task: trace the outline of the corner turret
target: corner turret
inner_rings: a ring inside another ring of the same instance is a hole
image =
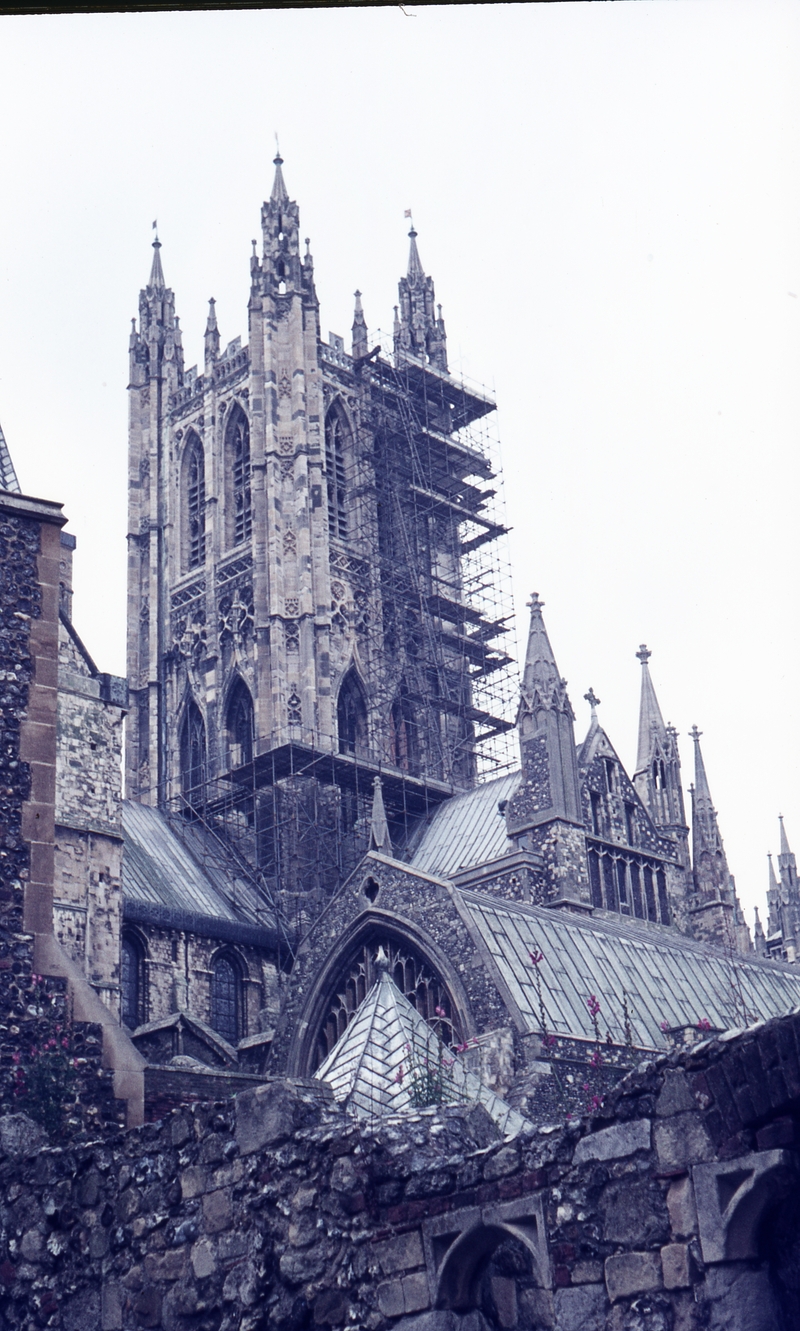
[[[590,901],[574,732],[574,715],[563,678],[558,670],[543,620],[541,600],[534,592],[529,603],[531,617],[518,716],[518,726],[522,765],[522,782],[506,808],[508,836],[519,839],[525,833],[528,849],[541,852],[545,858],[548,900],[588,906]]]
[[[736,894],[735,881],[729,869],[718,824],[717,814],[712,802],[700,744],[701,733],[695,725],[690,733],[695,745],[695,782],[691,788],[692,804],[692,852],[694,899],[690,913],[694,931],[698,937],[710,939],[743,952],[753,950],[749,932]]]
[[[674,839],[678,848],[678,858],[687,871],[689,867],[688,839],[689,831],[686,819],[681,776],[681,766],[675,727],[664,723],[649,669],[649,659],[652,654],[643,643],[636,654],[642,666],[637,761],[633,781],[636,790],[657,828]]]
[[[433,278],[424,274],[417,246],[417,234],[412,221],[409,233],[410,245],[407,275],[399,281],[399,313],[395,307],[394,338],[395,355],[401,358],[410,355],[446,373],[448,369],[446,347],[446,333],[440,305],[436,308]]]

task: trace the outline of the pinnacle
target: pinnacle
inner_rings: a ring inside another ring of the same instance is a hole
[[[416,242],[417,234],[412,222],[411,228],[409,232],[410,245],[407,278],[409,282],[413,284],[424,279],[425,274],[422,266]]]
[[[779,815],[780,831],[780,852],[781,856],[786,855],[791,855],[791,850],[788,841],[784,826],[783,815]]]
[[[382,793],[382,782],[376,775],[373,785],[373,801],[370,828],[370,835],[369,848],[392,858],[393,851]]]
[[[152,244],[154,252],[148,286],[156,290],[163,290],[165,287],[165,283],[160,256],[161,243],[156,232],[156,236]]]
[[[658,738],[664,746],[666,739],[666,729],[650,674],[648,663],[651,653],[643,643],[636,654],[642,665],[642,678],[636,772],[644,771],[648,766],[653,755],[653,738]]]
[[[283,159],[278,151],[273,161],[275,172],[273,186],[270,198],[270,202],[277,203],[288,201],[288,196],[282,172]]]

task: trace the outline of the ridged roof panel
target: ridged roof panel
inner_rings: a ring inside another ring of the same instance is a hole
[[[520,780],[520,772],[514,772],[479,785],[473,790],[447,801],[436,811],[411,860],[412,867],[435,876],[447,878],[460,871],[497,859],[515,850],[515,844],[507,837],[505,820],[499,810],[499,804],[512,796]]]

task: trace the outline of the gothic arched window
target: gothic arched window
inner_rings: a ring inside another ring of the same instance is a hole
[[[339,749],[341,753],[365,756],[367,752],[367,711],[364,691],[355,669],[351,668],[347,673],[340,687],[337,706],[337,714]]]
[[[205,728],[202,716],[196,704],[191,701],[187,705],[180,733],[180,762],[182,795],[190,807],[199,807],[204,801],[204,790],[206,778],[206,749]]]
[[[376,960],[379,947],[383,948],[388,964],[388,972],[394,983],[421,1016],[440,1034],[445,1045],[452,1046],[464,1038],[447,987],[429,963],[408,941],[376,934],[359,947],[344,966],[331,990],[317,1035],[313,1058],[314,1070],[322,1063],[345,1030],[378,977]]]
[[[231,1044],[235,1045],[240,1037],[242,1001],[241,966],[233,954],[227,952],[217,955],[212,963],[210,1024],[215,1031]]]
[[[203,565],[205,558],[205,487],[203,446],[197,434],[191,433],[183,458],[183,497],[184,565],[187,570]]]
[[[227,528],[229,545],[237,545],[249,539],[252,531],[249,422],[243,410],[237,404],[230,413],[226,430],[226,467],[229,479]]]
[[[228,707],[227,722],[229,741],[230,763],[233,768],[252,762],[254,745],[254,711],[252,699],[249,690],[243,680],[239,679],[232,690]]]
[[[143,945],[137,936],[127,931],[122,935],[121,948],[121,1022],[131,1030],[134,1030],[145,1021],[145,951]]]
[[[325,434],[327,484],[328,518],[330,535],[346,540],[348,533],[347,500],[346,496],[348,455],[350,450],[350,433],[343,410],[337,404],[332,407],[326,419]]]
[[[391,760],[395,766],[412,774],[416,774],[418,767],[418,753],[417,730],[413,708],[403,686],[393,705],[390,714],[390,744]]]

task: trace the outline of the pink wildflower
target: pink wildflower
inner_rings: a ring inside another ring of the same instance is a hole
[[[587,1001],[587,1007],[590,1014],[593,1017],[597,1016],[600,1012],[601,1006],[600,1002],[594,994],[592,994]]]
[[[402,1084],[404,1077],[404,1070],[402,1062],[396,1074],[394,1079],[397,1084]]]
[[[712,1029],[710,1021],[704,1017],[699,1020],[697,1024],[697,1029],[701,1031],[709,1031]]]
[[[668,1021],[662,1020],[660,1024],[660,1028],[662,1032],[666,1032],[670,1029]]]
[[[544,953],[538,950],[534,952],[529,952],[530,959],[535,966],[539,965],[543,959]]]

